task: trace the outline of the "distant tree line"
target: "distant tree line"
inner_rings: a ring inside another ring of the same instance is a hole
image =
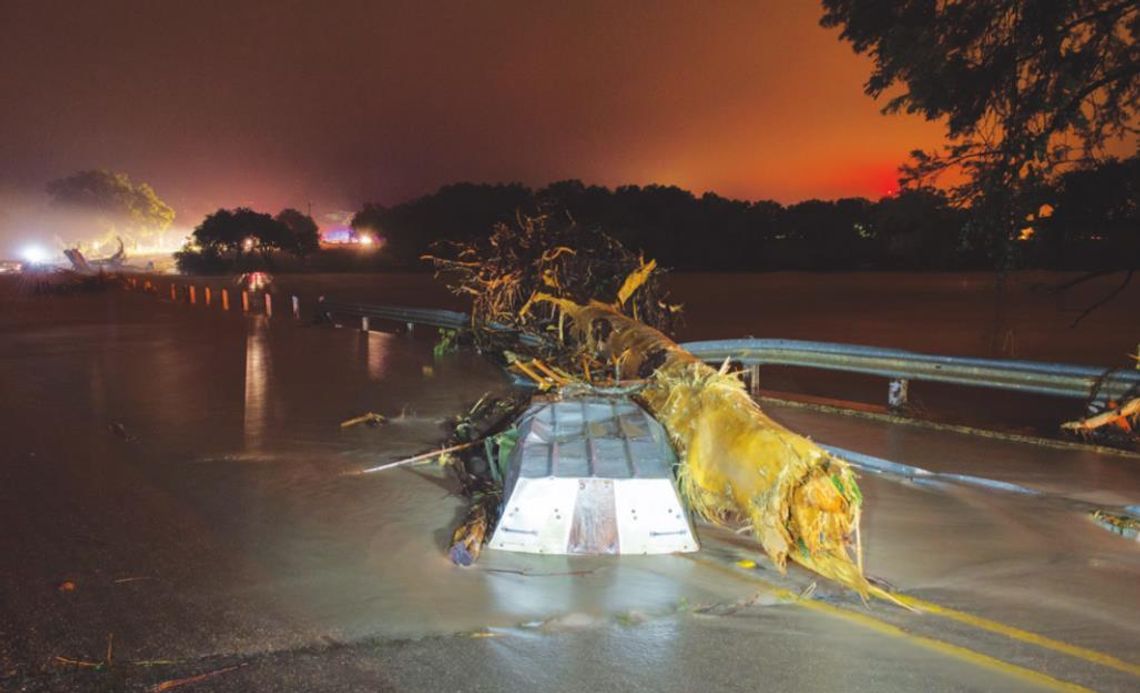
[[[258,269],[275,269],[275,256],[281,253],[302,257],[318,251],[320,245],[319,227],[312,218],[294,209],[286,209],[273,216],[246,208],[220,209],[209,215],[195,228],[189,241],[175,256],[180,271],[191,273],[212,273]]]
[[[89,224],[102,235],[96,243],[105,243],[116,237],[130,245],[148,241],[170,228],[175,218],[175,211],[160,198],[148,183],[134,183],[127,174],[99,169],[78,171],[69,176],[49,182],[45,187],[53,208],[77,212],[77,219],[83,219],[83,233],[90,240]]]
[[[520,184],[452,184],[425,196],[391,207],[368,203],[351,220],[356,232],[369,232],[383,241],[377,262],[388,267],[411,268],[423,266],[419,258],[438,241],[465,241],[489,235],[495,223],[512,221],[517,214],[567,214],[580,225],[601,228],[631,248],[676,269],[732,271],[900,269],[990,269],[1008,262],[1009,248],[988,224],[978,223],[969,209],[953,205],[944,193],[934,188],[909,189],[877,201],[860,198],[810,200],[786,206],[773,201],[746,202],[709,193],[699,196],[673,186],[623,186],[611,189],[568,179],[534,191]],[[1073,170],[1061,177],[1037,212],[1025,219],[1014,247],[1016,267],[1057,269],[1116,269],[1136,266],[1140,256],[1140,156],[1124,160],[1110,160],[1094,168]]]

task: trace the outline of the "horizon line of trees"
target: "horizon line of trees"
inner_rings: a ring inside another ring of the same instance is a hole
[[[209,215],[196,227],[187,243],[174,255],[180,271],[190,273],[211,273],[260,269],[272,270],[275,265],[274,256],[282,252],[302,259],[320,249],[319,227],[311,217],[295,209],[286,208],[274,216],[244,207],[220,209]]]
[[[632,249],[675,269],[749,271],[804,270],[921,269],[953,270],[1010,268],[1010,244],[988,224],[980,223],[970,209],[953,205],[945,192],[929,187],[908,189],[876,201],[858,197],[833,200],[810,200],[788,205],[769,200],[749,202],[706,193],[698,197],[685,189],[663,185],[603,187],[566,179],[535,190],[521,184],[451,183],[430,194],[391,207],[367,203],[351,220],[354,231],[372,233],[384,243],[376,262],[389,268],[422,269],[421,256],[443,241],[468,241],[489,236],[496,223],[513,223],[517,215],[564,214],[580,225],[604,230]],[[1108,270],[1134,268],[1140,260],[1140,155],[1122,160],[1110,159],[1094,167],[1066,172],[1043,198],[1041,209],[1024,219],[1012,267],[1066,270]]]
[[[1140,155],[1124,159],[1110,159],[1094,167],[1073,170],[1061,175],[1038,212],[1024,220],[1010,265],[1010,244],[993,227],[977,221],[969,208],[956,207],[942,190],[915,187],[875,201],[860,197],[807,201],[786,205],[770,200],[746,201],[726,198],[710,192],[699,196],[678,187],[662,185],[603,187],[566,179],[535,190],[519,183],[499,184],[456,183],[392,207],[366,203],[350,222],[356,233],[369,233],[380,241],[379,253],[320,253],[320,232],[312,218],[292,208],[273,216],[246,208],[220,209],[204,218],[176,258],[179,270],[193,274],[276,268],[275,256],[293,270],[429,269],[421,257],[445,241],[469,242],[489,237],[497,223],[514,223],[519,215],[559,215],[584,227],[601,229],[633,250],[677,270],[744,271],[807,270],[980,270],[1020,268],[1063,270],[1126,270],[1140,265]]]

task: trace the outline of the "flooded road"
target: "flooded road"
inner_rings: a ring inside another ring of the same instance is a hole
[[[869,474],[861,481],[867,501],[863,533],[868,573],[933,606],[919,615],[818,583],[812,599],[797,600],[815,581],[804,571],[775,572],[750,538],[699,526],[704,551],[688,556],[602,558],[535,556],[488,551],[471,570],[451,566],[443,549],[463,506],[448,475],[430,465],[359,477],[359,469],[433,448],[445,437],[444,423],[487,391],[507,387],[501,372],[472,353],[433,358],[432,337],[369,333],[169,303],[139,294],[115,293],[45,299],[5,294],[0,301],[0,414],[5,440],[0,464],[0,689],[140,688],[180,677],[219,672],[192,689],[457,690],[533,689],[722,690],[736,689],[1021,690],[1073,682],[1099,690],[1133,690],[1140,673],[1140,544],[1108,533],[1056,498],[1034,498],[954,485],[920,486]],[[820,441],[916,466],[1003,479],[1083,501],[1120,505],[1140,502],[1140,458],[1045,448],[777,406],[774,417]],[[338,422],[371,410],[391,418],[387,426],[341,430]]]

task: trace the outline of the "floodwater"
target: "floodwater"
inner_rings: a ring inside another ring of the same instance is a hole
[[[196,686],[209,689],[533,689],[728,690],[747,686],[787,690],[1020,690],[1071,681],[1100,690],[1135,690],[1140,661],[1140,544],[1102,530],[1065,499],[1114,505],[1140,504],[1140,457],[1040,447],[786,407],[771,408],[776,419],[823,442],[938,471],[961,472],[1024,484],[1052,495],[1042,499],[948,484],[923,486],[866,474],[863,536],[867,572],[909,595],[1086,649],[1063,651],[934,613],[914,614],[880,601],[864,606],[857,597],[820,581],[808,606],[785,597],[811,590],[812,576],[796,568],[779,575],[748,537],[701,526],[702,552],[690,556],[575,558],[486,552],[473,569],[451,566],[443,548],[464,506],[447,474],[431,465],[361,476],[354,471],[436,447],[445,436],[444,423],[487,391],[507,387],[502,373],[472,353],[433,358],[432,338],[317,326],[279,314],[270,319],[121,292],[61,298],[36,298],[0,293],[0,422],[0,689],[135,688],[239,665]],[[360,300],[425,305],[432,295],[420,278],[381,278]],[[773,321],[732,316],[731,305],[705,325],[691,317],[689,337],[736,336]],[[833,309],[821,304],[819,315],[762,335],[836,340]],[[1018,357],[1095,358],[1083,336]],[[811,300],[838,293],[852,310],[857,302],[827,276],[800,278]],[[930,335],[883,325],[881,344],[921,349]],[[798,290],[789,277],[755,281],[775,306]],[[370,411],[390,417],[389,425],[340,430],[339,421]],[[941,344],[980,343],[983,327],[944,329]],[[71,666],[55,657],[102,662],[111,638],[115,665],[101,669]],[[328,278],[305,278],[307,290],[331,294]],[[939,277],[929,291],[941,293],[953,282]],[[703,295],[708,304],[724,289],[718,283]]]
[[[927,353],[1060,362],[1131,369],[1140,350],[1140,281],[1131,282],[1116,297],[1082,318],[1084,311],[1121,287],[1122,274],[1097,277],[1059,292],[1057,288],[1083,277],[1074,273],[1027,272],[1008,274],[999,292],[994,273],[815,273],[781,272],[760,274],[722,273],[685,273],[666,276],[671,298],[684,305],[683,322],[676,336],[679,341],[749,337],[814,340],[891,347]],[[927,417],[951,422],[1011,429],[1034,434],[1055,435],[1057,422],[1086,415],[1085,402],[1062,398],[991,391],[982,393],[935,383],[911,383],[909,402]],[[388,275],[298,275],[281,277],[276,288],[283,295],[299,295],[306,306],[322,295],[339,300],[464,310],[468,307],[428,274],[396,274]],[[783,367],[764,368],[760,385],[769,392],[884,405],[886,397],[885,381],[877,377]]]

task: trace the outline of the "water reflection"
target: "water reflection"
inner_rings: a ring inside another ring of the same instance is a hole
[[[268,395],[270,372],[270,358],[268,342],[268,324],[266,316],[254,316],[248,324],[246,344],[246,356],[244,394],[244,442],[247,450],[261,450],[268,424]]]
[[[389,357],[389,352],[392,346],[392,340],[397,337],[391,333],[370,331],[366,334],[367,364],[368,376],[370,380],[379,381],[384,375]]]
[[[89,404],[92,420],[101,421],[107,418],[107,410],[106,395],[107,385],[104,371],[106,358],[106,353],[94,357],[90,362],[89,383]]]

